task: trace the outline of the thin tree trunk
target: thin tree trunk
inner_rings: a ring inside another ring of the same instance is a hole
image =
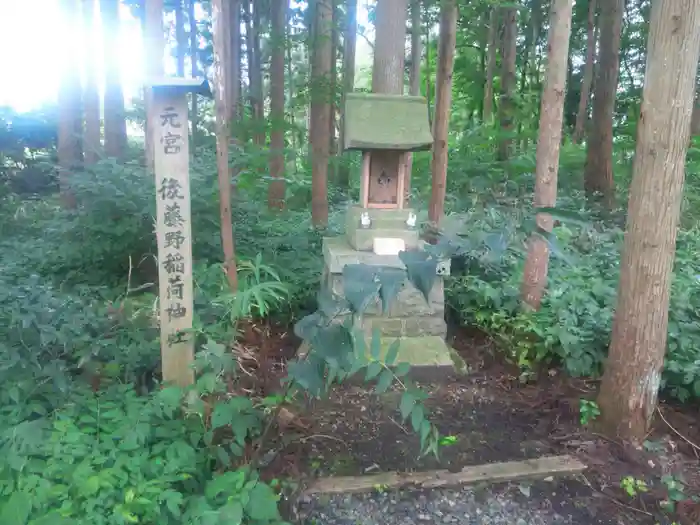
[[[231,80],[230,68],[232,68],[230,27],[232,2],[225,0],[214,0],[212,4],[212,21],[214,44],[214,82],[216,121],[217,167],[220,197],[220,207],[221,235],[224,259],[224,268],[231,291],[237,291],[238,283],[235,254],[234,237],[231,210],[231,180],[229,168],[229,151],[231,110],[229,90],[232,86],[226,86],[226,82]]]
[[[103,111],[105,152],[108,157],[120,159],[124,157],[127,144],[126,119],[125,103],[122,85],[119,57],[119,35],[120,29],[119,0],[100,0],[100,7],[103,41],[104,92]]]
[[[410,5],[411,25],[411,62],[409,76],[409,94],[416,96],[420,95],[422,51],[422,38],[421,7],[420,0],[412,0]],[[411,183],[413,159],[412,153],[406,153],[406,158],[405,179],[404,183],[405,193],[405,203],[409,203],[411,192]]]
[[[229,117],[230,121],[238,121],[240,114],[241,86],[241,5],[240,0],[228,0],[231,4],[229,12],[230,19],[228,33],[230,36],[230,49],[229,54],[230,66],[228,66],[227,89]],[[235,140],[235,133],[230,133],[230,140]]]
[[[251,106],[253,134],[254,143],[259,146],[263,146],[265,142],[265,133],[261,129],[263,125],[263,111],[262,74],[260,56],[260,40],[259,36],[260,26],[260,4],[255,7],[253,0],[248,0],[246,6],[246,40],[248,67],[249,89],[249,98]]]
[[[432,129],[433,118],[432,105],[432,89],[431,80],[432,74],[431,70],[430,43],[430,26],[427,22],[425,25],[425,57],[426,85],[425,83],[427,106],[428,104],[429,121]]]
[[[505,136],[499,140],[497,156],[498,160],[503,161],[508,160],[511,154],[513,139],[512,134],[514,127],[514,92],[516,85],[517,32],[517,8],[507,8],[503,9],[504,19],[503,54],[502,67],[500,104],[498,109],[501,133]]]
[[[318,228],[325,228],[328,223],[328,174],[329,146],[328,133],[330,117],[330,98],[328,76],[331,70],[332,52],[331,40],[332,8],[331,0],[315,0],[314,5],[315,10],[314,39],[311,74],[310,135],[310,142],[312,153],[312,224]]]
[[[187,50],[187,36],[185,32],[184,17],[183,7],[182,2],[185,0],[175,0],[175,18],[176,40],[176,65],[177,75],[180,77],[184,77],[185,73],[185,58]]]
[[[336,132],[336,104],[337,82],[337,62],[338,46],[337,15],[338,11],[337,6],[337,0],[331,0],[332,17],[331,30],[331,68],[329,76],[330,108],[329,131],[329,156],[330,160],[329,169],[329,179],[337,183],[337,161],[336,157],[337,153]]]
[[[343,66],[343,100],[341,109],[340,140],[340,148],[344,147],[344,117],[345,95],[354,91],[355,71],[356,43],[357,35],[357,0],[346,0],[346,23],[344,31]],[[344,162],[339,171],[338,182],[339,186],[344,189],[348,189],[350,185],[350,167]]]
[[[154,78],[163,75],[164,42],[163,19],[163,0],[145,0],[145,37],[144,41],[145,49],[146,73],[148,77]],[[152,132],[150,128],[150,123],[156,121],[152,109],[152,91],[149,87],[146,91],[145,103],[147,115],[145,141],[145,151],[146,165],[149,170],[154,171],[154,146]]]
[[[95,0],[82,0],[82,8],[86,58],[85,79],[83,94],[83,100],[85,116],[85,133],[83,146],[85,164],[90,165],[98,162],[101,143],[101,121],[100,117],[101,105],[97,76],[98,72],[98,47],[93,38],[93,29],[95,18]]]
[[[499,11],[497,7],[491,7],[490,11],[488,33],[488,47],[486,64],[483,109],[483,121],[487,123],[490,122],[493,116],[493,109],[494,95],[493,88],[495,71],[497,62]]]
[[[275,0],[272,5],[271,20],[271,39],[272,49],[270,69],[270,113],[271,129],[270,174],[273,179],[268,189],[268,207],[275,209],[283,209],[285,200],[284,159],[285,105],[285,70],[284,66],[285,50],[285,28],[288,0]]]
[[[587,145],[587,155],[584,173],[584,188],[588,196],[592,197],[597,192],[602,193],[604,205],[609,208],[613,208],[615,189],[613,175],[613,120],[619,73],[619,64],[621,31],[625,0],[607,0],[601,4],[600,16],[600,37],[599,60],[594,88],[592,120]]]
[[[628,209],[627,228],[620,267],[620,279],[610,349],[598,399],[602,414],[600,425],[606,434],[641,444],[646,435],[656,408],[667,341],[669,296],[684,178],[685,162],[688,145],[696,69],[700,55],[700,0],[657,0],[652,2],[646,68]]]
[[[194,9],[196,0],[188,0],[188,7],[189,31],[191,63],[191,74],[194,79],[198,76],[198,58],[199,50],[198,37],[197,22]],[[199,121],[197,96],[192,94],[191,105],[191,113],[190,117],[192,128],[192,136],[193,154],[198,141],[198,121]]]
[[[294,173],[298,174],[297,152],[297,135],[295,121],[295,111],[294,98],[296,92],[294,78],[294,73],[292,57],[292,28],[290,23],[292,14],[288,9],[287,14],[285,29],[286,27],[287,43],[286,47],[287,65],[288,88],[289,98],[289,124],[292,131],[290,139],[291,145],[291,151],[294,152]]]
[[[438,227],[444,214],[448,160],[448,141],[449,119],[452,95],[452,81],[455,52],[458,11],[456,0],[442,0],[440,11],[440,29],[438,49],[438,67],[436,91],[436,101],[434,127],[434,140],[432,156],[432,189],[429,210],[429,220]]]
[[[59,181],[63,206],[67,208],[74,208],[76,204],[75,197],[70,188],[70,177],[73,172],[81,168],[83,162],[82,133],[83,135],[81,88],[79,65],[75,60],[67,60],[67,65],[63,70],[60,81],[58,94],[59,118],[57,149],[59,169]],[[64,19],[73,23],[79,20],[80,5],[77,0],[62,0],[60,5],[64,15]],[[73,39],[66,39],[63,51],[66,57],[76,56],[79,52]]]
[[[542,95],[536,157],[536,174],[534,204],[535,208],[554,207],[556,203],[558,169],[563,120],[564,98],[566,87],[568,51],[571,29],[573,0],[553,0],[551,9],[548,42],[548,60],[546,82]],[[533,233],[530,238],[524,273],[521,295],[524,305],[535,310],[539,309],[546,285],[549,257],[549,248],[547,240],[538,233]],[[538,228],[546,232],[551,232],[553,225],[552,215],[545,213],[537,213],[536,220]]]
[[[573,139],[574,143],[579,144],[583,139],[588,118],[588,105],[593,76],[595,60],[596,37],[595,18],[597,4],[597,0],[589,0],[587,27],[587,49],[579,102]]]

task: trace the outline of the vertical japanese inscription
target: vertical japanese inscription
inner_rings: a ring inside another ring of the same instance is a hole
[[[154,100],[157,111],[154,116],[159,120],[153,125],[156,130],[155,144],[156,152],[155,164],[160,301],[161,343],[164,380],[186,385],[192,382],[192,373],[189,365],[194,357],[191,336],[184,331],[192,327],[192,266],[191,243],[188,130],[186,95],[155,91]]]

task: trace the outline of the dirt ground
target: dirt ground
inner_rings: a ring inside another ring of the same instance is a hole
[[[484,463],[526,459],[555,454],[571,454],[588,466],[587,472],[570,480],[559,480],[556,492],[537,482],[526,492],[538,505],[571,509],[573,523],[666,524],[676,523],[687,525],[700,523],[700,505],[690,498],[700,495],[700,451],[695,444],[700,443],[700,409],[663,403],[644,446],[638,449],[598,435],[581,424],[579,410],[580,399],[595,399],[598,384],[594,381],[572,380],[554,369],[542,370],[537,379],[525,385],[519,381],[517,369],[502,361],[501,354],[486,336],[461,330],[451,343],[470,367],[468,375],[441,378],[439,382],[420,383],[429,393],[429,418],[438,428],[442,436],[451,436],[452,444],[440,448],[440,462],[432,456],[419,458],[419,438],[401,423],[397,407],[401,392],[391,392],[379,397],[369,393],[359,386],[347,385],[337,389],[328,399],[309,402],[301,416],[305,429],[286,429],[284,441],[268,468],[304,482],[316,476],[355,475],[393,470],[406,471],[442,468],[454,469]],[[265,346],[272,348],[270,374],[278,377],[284,370],[283,361],[291,356],[298,342],[278,331]],[[671,499],[677,500],[671,509],[663,502]]]

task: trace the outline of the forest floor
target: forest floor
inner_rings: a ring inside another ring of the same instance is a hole
[[[444,469],[565,454],[574,456],[588,467],[582,474],[535,481],[417,491],[397,490],[377,490],[363,494],[304,497],[291,503],[296,518],[309,525],[405,525],[427,523],[484,524],[607,524],[700,524],[700,505],[689,502],[689,497],[700,494],[700,451],[691,444],[700,442],[700,410],[696,407],[662,404],[645,446],[639,449],[610,440],[581,425],[579,409],[580,399],[595,399],[597,382],[571,379],[555,369],[544,369],[537,378],[523,385],[516,368],[506,363],[490,340],[482,335],[460,330],[451,343],[469,366],[469,374],[443,378],[438,382],[419,383],[430,392],[428,416],[443,436],[452,436],[452,444],[440,448],[440,462],[431,455],[419,459],[419,436],[400,423],[397,408],[400,391],[377,397],[356,384],[336,389],[329,399],[310,402],[301,416],[303,430],[284,435],[286,444],[269,466],[277,476],[293,477],[302,485],[319,476],[345,476],[394,471],[405,472]],[[287,335],[271,346],[280,350],[280,358],[289,357],[298,343]],[[644,481],[644,486],[631,495],[620,484],[625,477]],[[677,503],[675,513],[661,509],[661,502],[674,495],[685,502]],[[682,493],[671,494],[661,477],[684,483]]]

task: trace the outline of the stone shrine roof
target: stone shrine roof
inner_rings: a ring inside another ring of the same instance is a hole
[[[433,139],[430,127],[427,101],[425,97],[354,92],[346,95],[344,114],[345,129],[343,148],[347,150],[386,150],[417,151],[431,149]]]

